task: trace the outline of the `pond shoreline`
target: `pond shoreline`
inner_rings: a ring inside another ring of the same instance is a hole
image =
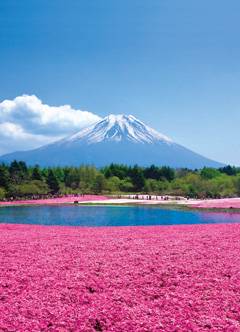
[[[151,199],[132,198],[138,195],[133,195],[129,199],[128,197],[120,198],[115,198],[107,196],[93,195],[82,195],[80,196],[73,196],[54,198],[46,199],[6,201],[0,201],[0,207],[14,206],[55,205],[66,205],[70,204],[89,205],[134,205],[139,205],[166,207],[181,209],[194,210],[232,212],[240,213],[240,198],[206,199],[207,200],[189,199],[184,198],[176,199],[170,196],[160,196],[155,200],[153,195]],[[149,197],[148,194],[144,196]]]

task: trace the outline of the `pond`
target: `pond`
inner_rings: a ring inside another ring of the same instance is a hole
[[[43,225],[57,225],[80,226],[120,226],[155,225],[168,225],[191,224],[227,223],[233,223],[240,222],[240,214],[236,213],[199,211],[177,210],[164,208],[153,206],[97,206],[60,205],[56,206],[34,206],[0,207],[0,223],[36,224]]]

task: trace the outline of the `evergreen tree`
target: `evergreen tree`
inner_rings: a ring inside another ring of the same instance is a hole
[[[159,179],[166,180],[170,182],[175,179],[175,173],[174,169],[171,168],[167,166],[162,166],[164,167],[161,167],[159,171],[160,173],[160,175]]]
[[[152,179],[159,180],[161,176],[160,169],[154,165],[150,165],[152,166],[145,168],[144,173],[145,178],[150,179]]]
[[[48,173],[47,182],[48,185],[51,192],[52,193],[54,194],[59,192],[60,188],[59,182],[57,178],[51,168]]]
[[[9,173],[7,167],[3,165],[0,165],[0,187],[2,187],[6,189],[9,187],[10,183]]]
[[[32,180],[37,180],[42,181],[42,178],[41,171],[38,165],[37,165],[33,168],[32,173],[32,177],[31,175]]]
[[[24,181],[28,179],[28,169],[25,162],[22,161],[18,162],[15,160],[10,164],[9,171],[11,179],[14,184],[19,184]]]
[[[233,166],[228,165],[226,166],[221,168],[218,170],[222,173],[224,173],[230,176],[234,176],[236,175],[238,170],[237,169],[237,168]]]
[[[66,186],[71,188],[73,189],[77,189],[79,187],[80,179],[80,174],[78,169],[76,168],[71,168],[68,172],[65,178],[65,182]]]
[[[145,178],[144,180],[143,170],[139,167],[136,165],[132,168],[131,172],[131,176],[130,174],[132,180],[133,186],[134,184],[134,189],[137,191],[141,191],[143,188],[145,184]]]

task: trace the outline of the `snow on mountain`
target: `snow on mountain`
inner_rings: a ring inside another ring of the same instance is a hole
[[[166,136],[159,133],[131,115],[110,115],[105,118],[73,135],[61,140],[34,150],[17,152],[2,156],[0,161],[9,162],[15,159],[26,161],[29,165],[37,164],[45,166],[77,166],[83,164],[93,165],[100,167],[114,163],[130,165],[139,164],[137,165],[145,166],[153,164],[161,166],[165,165],[177,168],[182,167],[194,168],[211,167],[220,167],[224,165],[200,155],[174,142]]]
[[[168,143],[172,143],[172,140],[166,136],[159,133],[155,130],[146,125],[135,117],[131,115],[115,115],[111,114],[90,127],[86,128],[75,134],[67,138],[62,140],[62,143],[68,142],[72,142],[80,140],[84,141],[88,144],[92,144],[101,142],[106,141],[114,141],[119,142],[124,140],[136,143],[155,143],[161,141]]]

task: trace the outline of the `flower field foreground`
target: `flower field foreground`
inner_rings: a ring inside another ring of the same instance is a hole
[[[104,331],[124,332],[157,331],[240,331],[240,224],[224,225],[207,225],[156,227],[125,227],[93,228],[46,226],[15,225],[1,224],[0,232],[0,331],[32,332],[37,331],[81,331],[85,332]]]

